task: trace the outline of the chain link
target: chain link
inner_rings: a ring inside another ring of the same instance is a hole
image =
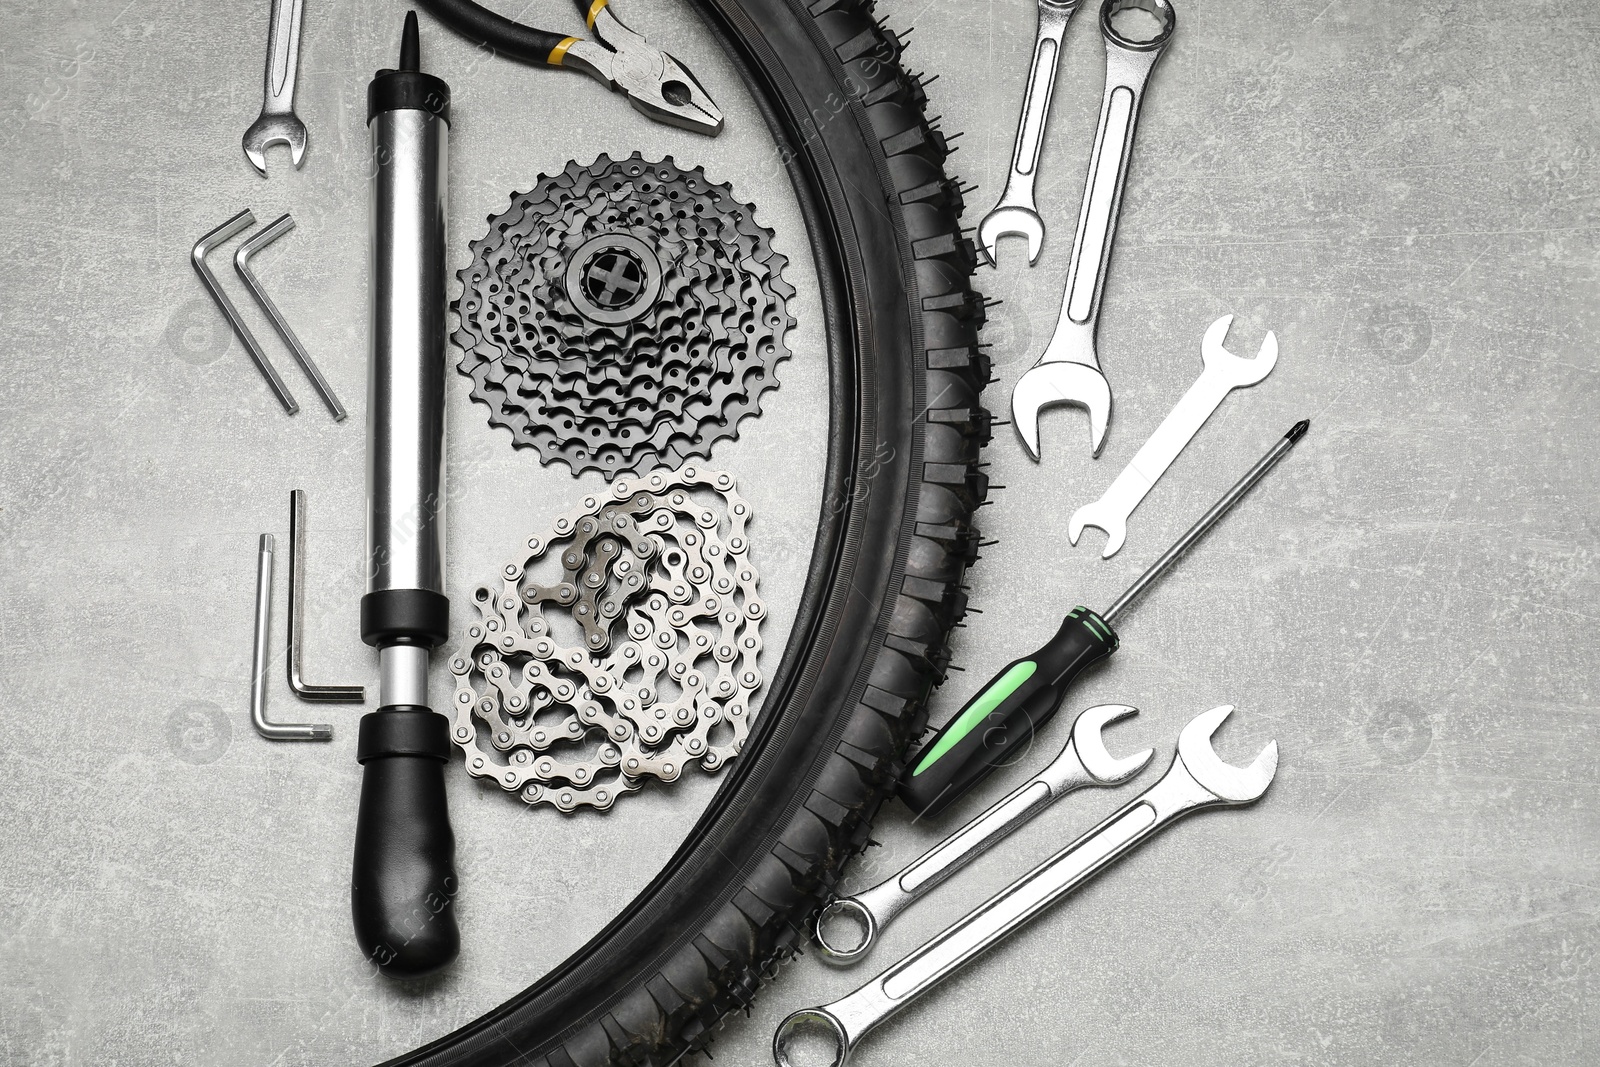
[[[524,556],[503,566],[497,584],[484,584],[474,592],[479,618],[449,665],[458,681],[451,728],[472,776],[491,779],[531,804],[548,803],[569,812],[585,806],[605,810],[651,777],[673,782],[693,762],[713,773],[738,752],[750,730],[751,700],[763,682],[758,667],[761,621],[766,617],[745,531],[752,513],[728,473],[690,466],[615,480],[607,493],[591,495],[555,522],[549,538],[531,538]],[[567,612],[582,636],[582,644],[564,645],[556,633],[558,612]],[[560,579],[541,584],[529,572],[554,553],[560,564]]]

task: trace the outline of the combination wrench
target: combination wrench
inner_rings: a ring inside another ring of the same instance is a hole
[[[1142,771],[1154,754],[1149,748],[1118,761],[1108,753],[1100,734],[1106,726],[1138,714],[1136,707],[1112,704],[1088,708],[1077,717],[1065,748],[1043,771],[887,880],[854,896],[832,900],[819,914],[813,932],[822,957],[836,963],[852,963],[863,957],[875,942],[882,930],[904,909],[1056,801],[1081,788],[1118,786]],[[825,924],[836,919],[852,920],[860,930],[860,943],[849,947],[828,941]]]
[[[843,1067],[864,1035],[961,967],[1008,936],[1119,859],[1185,815],[1210,808],[1248,805],[1262,796],[1274,778],[1279,757],[1276,741],[1270,742],[1247,769],[1226,764],[1216,754],[1209,740],[1234,709],[1227,704],[1199,715],[1182,730],[1172,766],[1156,784],[1107,819],[865,985],[831,1004],[795,1011],[782,1022],[774,1035],[773,1054],[778,1067],[794,1067],[789,1053],[803,1033],[820,1031],[833,1039],[833,1067]]]
[[[998,240],[1004,236],[1024,236],[1027,240],[1030,267],[1037,261],[1046,231],[1034,200],[1037,169],[1049,116],[1060,53],[1067,24],[1081,0],[1039,0],[1037,7],[1037,35],[1006,185],[997,203],[981,221],[978,230],[979,241],[991,265],[997,265]]]
[[[1161,476],[1231,391],[1261,382],[1274,369],[1279,350],[1274,333],[1268,332],[1255,359],[1240,358],[1227,351],[1224,344],[1233,316],[1229,314],[1215,321],[1206,331],[1202,343],[1203,372],[1099,500],[1079,507],[1068,522],[1069,542],[1076,545],[1085,526],[1097,527],[1109,535],[1102,556],[1107,559],[1118,551],[1126,538],[1126,521]]]
[[[1038,360],[1015,384],[1012,396],[1013,423],[1030,458],[1039,460],[1038,415],[1042,408],[1064,402],[1083,406],[1089,415],[1092,455],[1097,457],[1102,449],[1113,398],[1095,352],[1099,309],[1146,82],[1176,29],[1176,15],[1168,0],[1106,0],[1099,15],[1107,54],[1105,89],[1094,148],[1091,155],[1061,311],[1053,336]],[[1152,35],[1138,40],[1128,38],[1113,25],[1117,16],[1136,11],[1152,16],[1157,27]]]
[[[293,166],[298,169],[302,163],[308,140],[306,127],[294,111],[293,105],[301,32],[303,0],[271,0],[268,47],[264,76],[264,98],[260,114],[243,135],[242,146],[247,158],[262,177],[266,177],[266,148],[281,144],[289,146]]]

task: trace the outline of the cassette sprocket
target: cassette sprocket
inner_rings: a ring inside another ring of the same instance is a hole
[[[452,339],[464,352],[458,369],[473,380],[472,397],[490,408],[490,423],[508,429],[516,446],[537,448],[542,462],[564,461],[577,473],[598,469],[608,478],[706,458],[717,440],[737,436],[739,420],[759,412],[762,394],[778,385],[774,367],[790,355],[785,343],[793,288],[781,278],[786,259],[771,248],[771,232],[754,221],[754,206],[736,201],[729,186],[710,182],[701,169],[681,170],[670,157],[652,164],[637,153],[618,162],[603,154],[588,166],[571,163],[561,173],[541,177],[531,191],[514,195],[507,210],[489,218],[488,234],[471,244],[472,262],[458,273],[463,290],[455,305],[459,324]]]

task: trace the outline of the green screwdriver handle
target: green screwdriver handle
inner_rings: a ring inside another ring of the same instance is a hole
[[[1100,615],[1081,605],[1068,614],[1054,637],[1037,651],[1006,666],[916,753],[901,780],[900,797],[918,816],[936,816],[993,771],[1025,754],[1037,731],[1055,715],[1071,685],[1085,669],[1109,656],[1119,645],[1118,636]]]

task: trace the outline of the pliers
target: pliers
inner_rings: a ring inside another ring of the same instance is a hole
[[[599,43],[523,25],[494,13],[469,0],[421,0],[421,4],[449,27],[483,47],[522,62],[578,69],[626,96],[635,108],[656,121],[711,135],[721,132],[724,120],[720,110],[690,71],[667,53],[650,45],[644,37],[625,26],[609,7],[609,0],[574,0]]]

